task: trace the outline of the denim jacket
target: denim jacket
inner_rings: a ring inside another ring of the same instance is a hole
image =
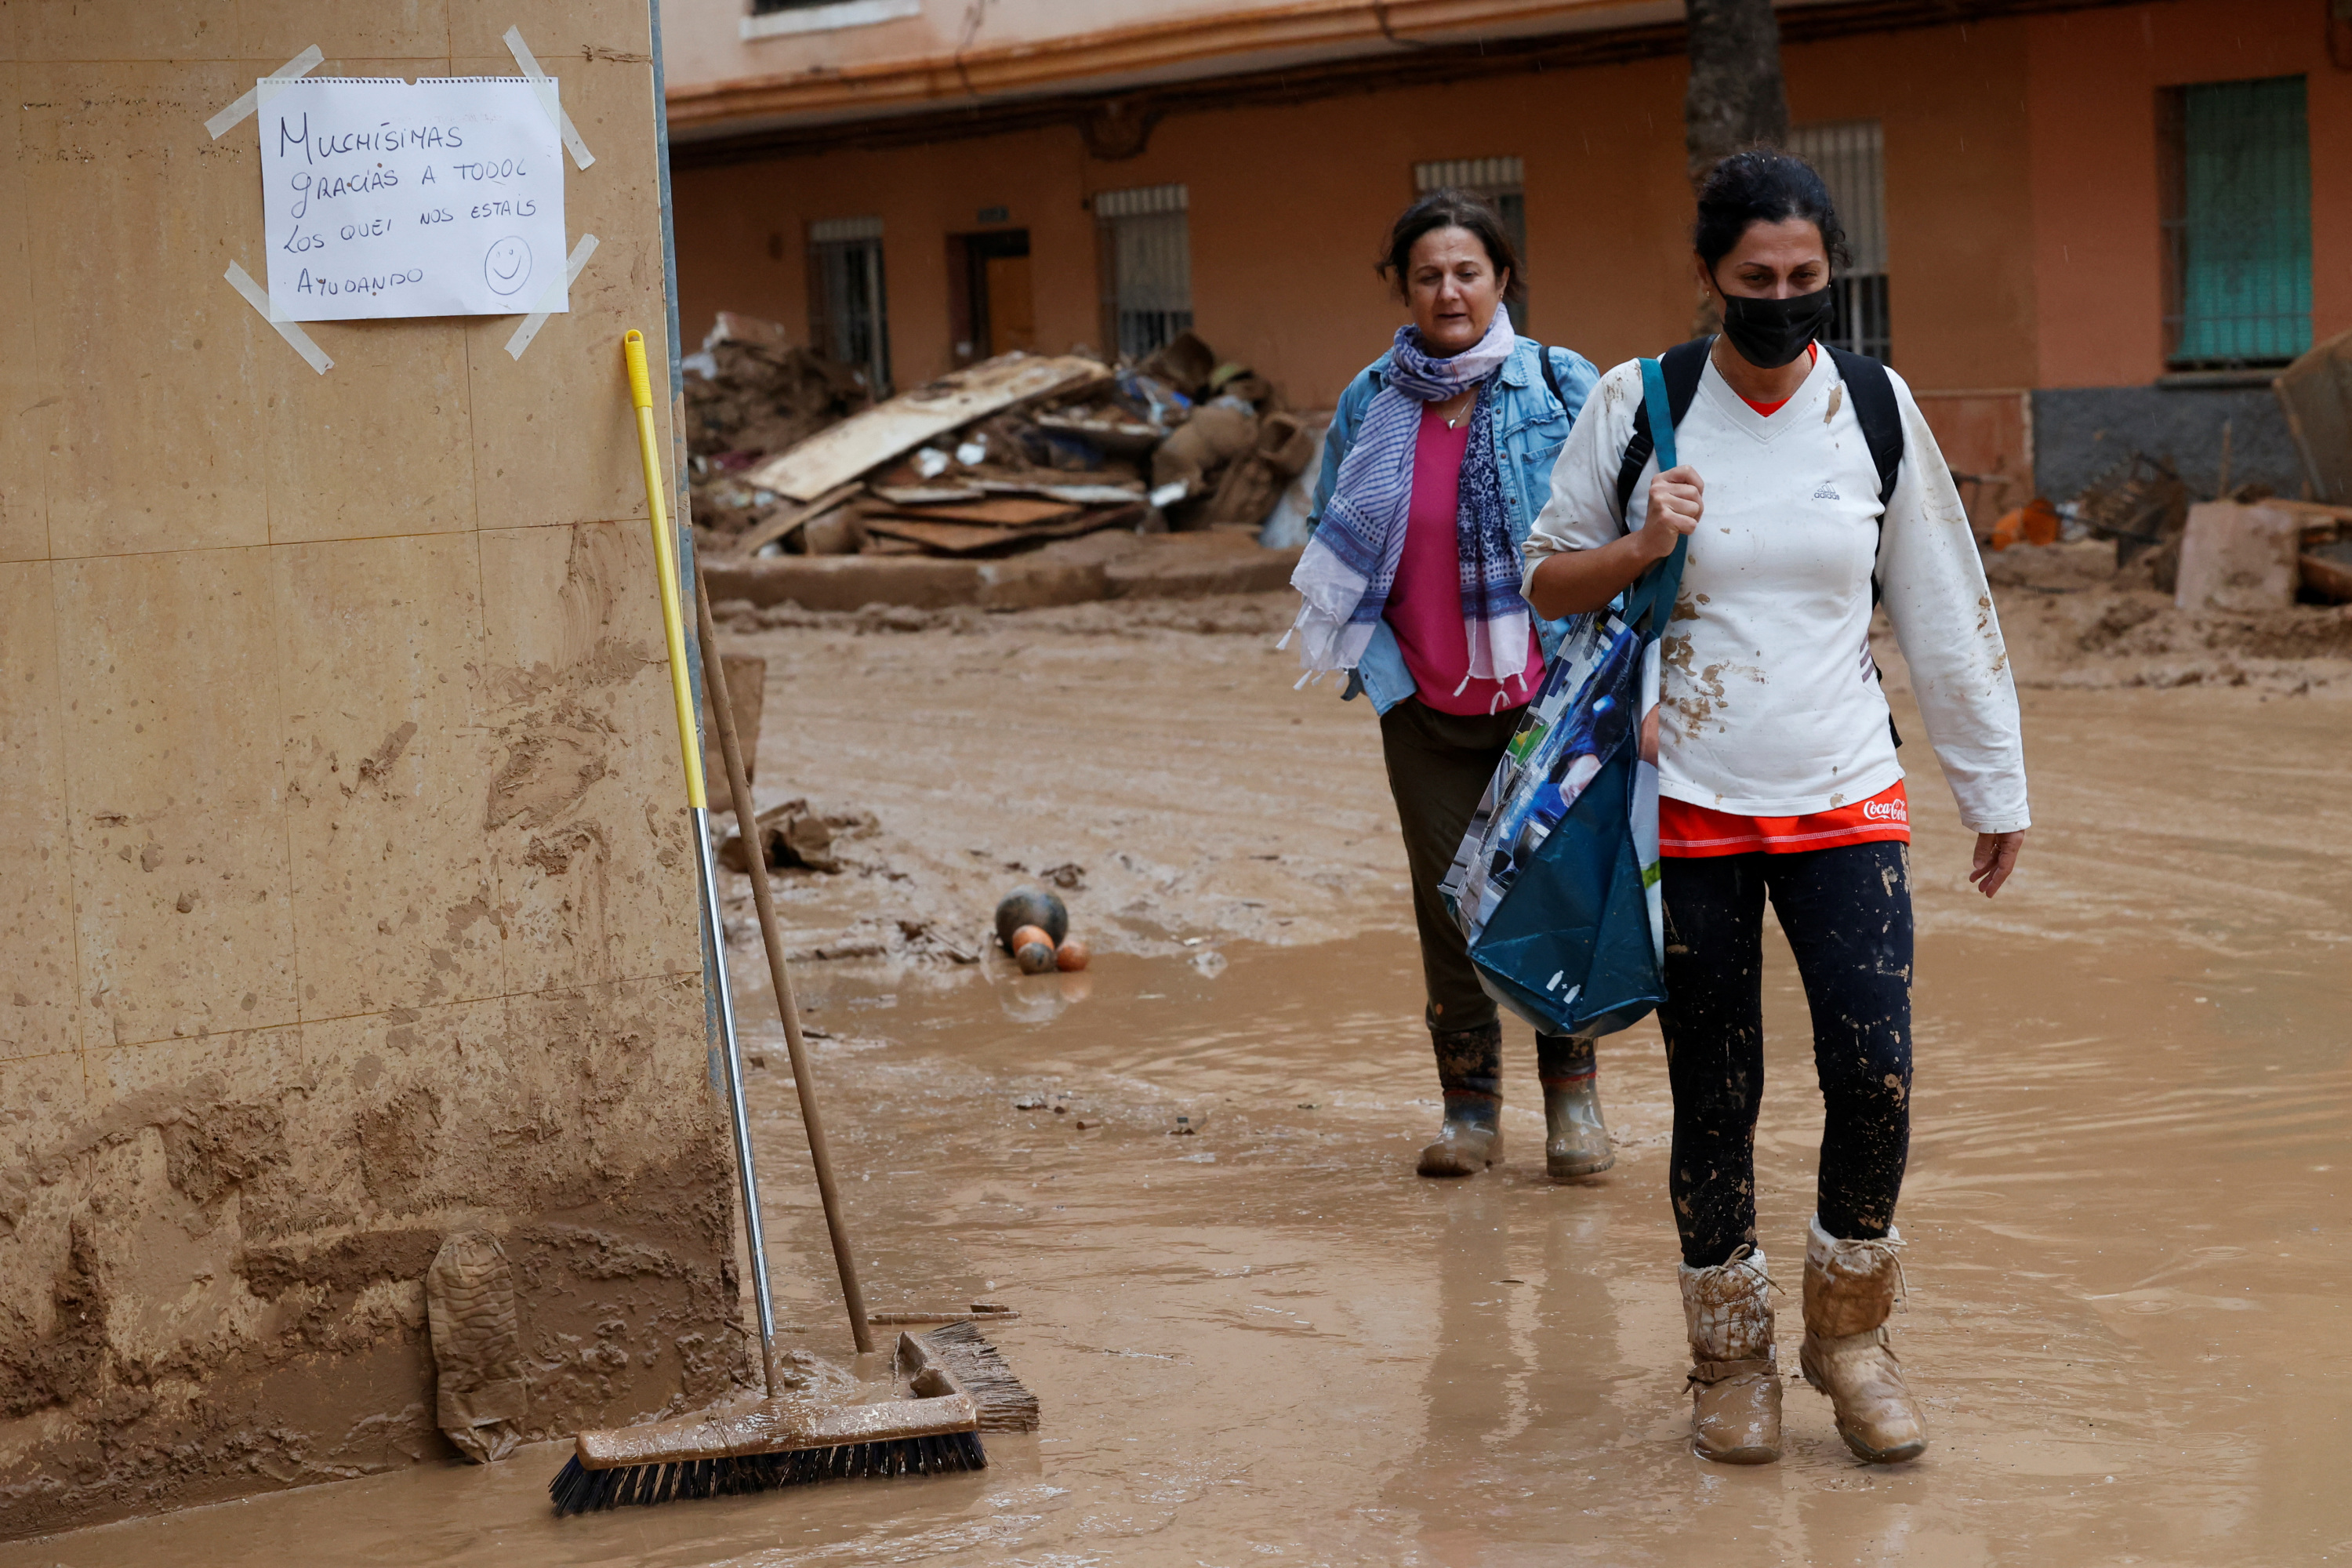
[[[1515,545],[1523,546],[1534,521],[1549,498],[1552,469],[1571,425],[1598,378],[1594,365],[1573,351],[1556,347],[1549,350],[1564,407],[1550,395],[1538,357],[1541,344],[1522,335],[1498,374],[1499,397],[1494,420],[1499,476]],[[1308,528],[1318,525],[1334,489],[1339,469],[1390,362],[1385,353],[1350,383],[1340,396],[1326,443]],[[1350,700],[1360,691],[1369,695],[1376,711],[1383,714],[1417,690],[1392,630],[1384,620],[1375,627],[1369,646],[1342,695]],[[1540,646],[1548,660],[1556,651],[1569,621],[1536,621]]]

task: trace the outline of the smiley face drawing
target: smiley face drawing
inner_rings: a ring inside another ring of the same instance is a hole
[[[501,297],[510,296],[520,290],[528,280],[531,268],[530,248],[521,237],[509,236],[495,241],[487,251],[484,265],[486,280],[493,292]]]

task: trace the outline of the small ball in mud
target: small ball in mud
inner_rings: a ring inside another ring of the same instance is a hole
[[[1014,889],[1001,900],[994,914],[997,938],[1009,952],[1016,949],[1015,936],[1021,928],[1033,926],[1043,929],[1050,944],[1057,943],[1068,933],[1069,922],[1066,910],[1061,900],[1052,892],[1027,885]]]
[[[1024,942],[1017,947],[1014,955],[1021,970],[1027,974],[1041,974],[1052,972],[1055,966],[1055,950],[1051,944],[1042,940]]]
[[[1055,945],[1055,939],[1043,927],[1032,923],[1016,928],[1007,942],[1008,950],[1016,953],[1024,946],[1041,942],[1050,949]]]
[[[1070,937],[1064,940],[1055,951],[1055,964],[1062,972],[1075,972],[1084,970],[1087,965],[1090,956],[1088,946],[1081,938]]]

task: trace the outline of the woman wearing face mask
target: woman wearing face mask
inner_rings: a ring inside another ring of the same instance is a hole
[[[1348,696],[1367,695],[1379,714],[1385,758],[1408,856],[1427,994],[1426,1016],[1444,1098],[1444,1122],[1418,1162],[1423,1176],[1469,1176],[1501,1159],[1500,1023],[1437,888],[1565,624],[1535,622],[1519,594],[1521,547],[1549,488],[1550,468],[1596,374],[1582,356],[1515,334],[1507,304],[1519,278],[1516,255],[1494,210],[1468,193],[1441,189],[1416,201],[1392,225],[1380,266],[1412,320],[1342,394],[1326,444],[1310,542],[1292,581],[1306,599],[1294,632],[1309,671],[1349,671]],[[1591,1040],[1539,1036],[1537,1052],[1547,1111],[1547,1171],[1559,1179],[1590,1175],[1612,1164]]]
[[[1695,233],[1696,279],[1721,310],[1724,333],[1678,363],[1705,365],[1674,433],[1681,466],[1623,475],[1643,386],[1637,363],[1611,370],[1556,467],[1551,497],[1528,544],[1527,598],[1542,615],[1597,610],[1687,537],[1690,546],[1663,656],[1659,809],[1667,997],[1660,1011],[1675,1110],[1669,1186],[1684,1256],[1680,1280],[1693,1358],[1694,1449],[1709,1459],[1754,1464],[1779,1457],[1780,1395],[1765,1256],[1755,1231],[1753,1144],[1762,1079],[1759,936],[1768,897],[1793,949],[1809,1001],[1826,1121],[1803,1272],[1801,1373],[1832,1400],[1840,1435],[1865,1461],[1904,1461],[1925,1451],[1925,1426],[1884,1331],[1900,1278],[1894,1213],[1907,1155],[1913,931],[1907,873],[1907,813],[1891,721],[1867,642],[1875,583],[1906,660],[1930,737],[1976,845],[1971,879],[1990,898],[2011,875],[2029,821],[2016,700],[1968,516],[1917,405],[1892,372],[1819,345],[1843,238],[1822,182],[1801,160],[1755,151],[1719,163],[1704,186]],[[1899,464],[1883,475],[1864,417],[1891,458],[1899,431]]]

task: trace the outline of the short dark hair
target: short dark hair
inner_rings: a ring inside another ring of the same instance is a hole
[[[1819,229],[1826,255],[1834,269],[1842,270],[1850,263],[1847,243],[1827,188],[1818,173],[1801,158],[1767,148],[1757,148],[1727,155],[1714,165],[1701,188],[1693,236],[1694,247],[1711,272],[1753,225],[1779,223],[1794,217],[1813,223]]]
[[[1524,305],[1523,272],[1520,260],[1498,214],[1490,203],[1475,193],[1456,187],[1442,187],[1424,194],[1407,207],[1392,224],[1377,270],[1402,295],[1407,291],[1406,275],[1413,245],[1427,233],[1448,227],[1461,227],[1477,237],[1497,274],[1508,273],[1504,303],[1516,311]]]

